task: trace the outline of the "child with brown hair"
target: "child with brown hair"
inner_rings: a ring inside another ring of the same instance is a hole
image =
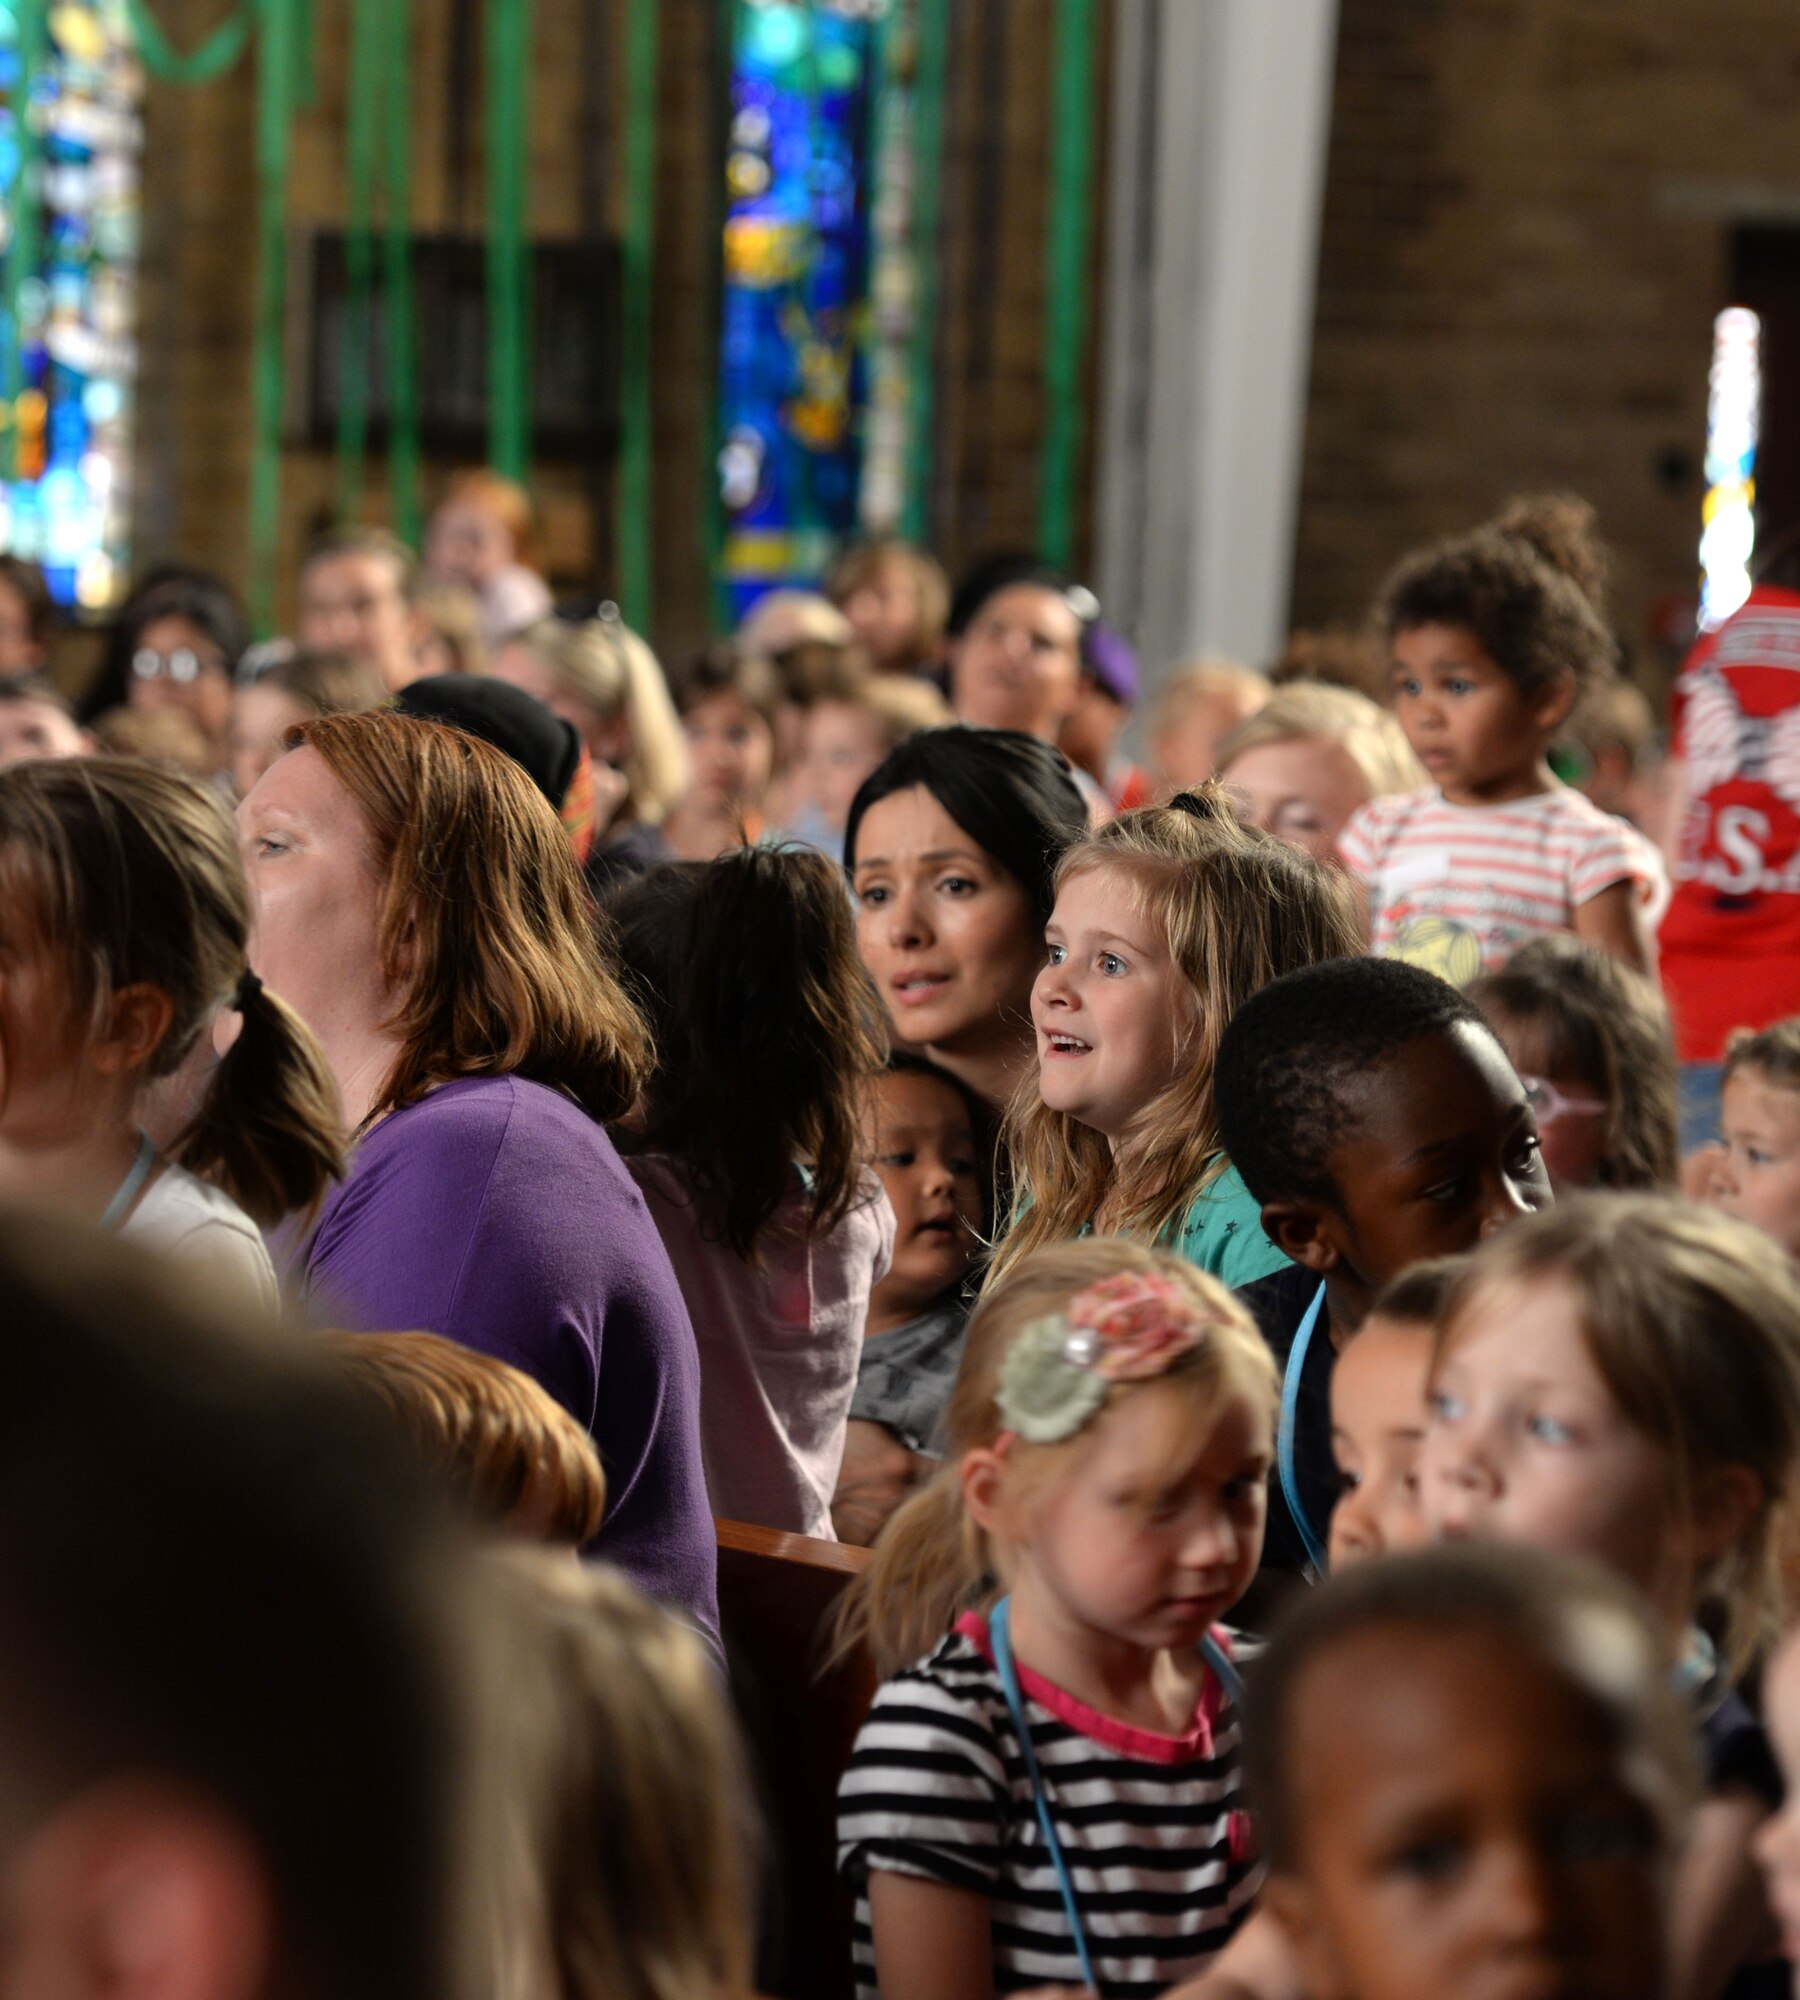
[[[1125,1240],[1054,1245],[1019,1263],[982,1297],[947,1418],[947,1458],[933,1481],[895,1516],[848,1601],[846,1634],[866,1637],[888,1681],[877,1696],[839,1791],[840,1868],[857,1893],[858,1991],[903,2000],[1061,1983],[1100,1993],[1150,1993],[1199,1970],[1218,1954],[1250,1904],[1256,1869],[1238,1802],[1238,1680],[1223,1619],[1256,1574],[1278,1391],[1270,1358],[1249,1317],[1220,1284],[1180,1259]]]
[[[429,1471],[443,1480],[476,1521],[523,1538],[573,1550],[598,1534],[604,1512],[605,1480],[596,1449],[588,1432],[532,1378],[498,1358],[433,1334],[416,1332],[326,1333],[341,1373],[396,1418]]]
[[[1338,843],[1344,861],[1366,889],[1375,952],[1417,962],[1460,985],[1498,965],[1532,935],[1565,929],[1647,973],[1654,963],[1645,910],[1662,872],[1649,843],[1556,778],[1548,754],[1580,697],[1614,671],[1614,645],[1595,598],[1602,560],[1586,504],[1550,498],[1514,504],[1496,523],[1407,556],[1385,584],[1377,614],[1394,658],[1395,714],[1432,782],[1425,790],[1371,802],[1352,819]]]
[[[1774,1933],[1751,1858],[1751,1842],[1780,1796],[1761,1729],[1734,1689],[1780,1632],[1787,1594],[1782,1564],[1800,1491],[1800,1286],[1778,1249],[1746,1225],[1672,1199],[1647,1195],[1584,1195],[1527,1220],[1477,1251],[1452,1293],[1439,1328],[1421,1470],[1423,1508],[1435,1534],[1519,1542],[1595,1559],[1645,1595],[1705,1753],[1708,1782],[1673,1894],[1674,1990],[1686,2000],[1711,2000],[1774,1953]]]
[[[1622,1189],[1673,1189],[1677,1178],[1677,1073],[1669,1012],[1657,985],[1618,959],[1565,933],[1552,933],[1533,939],[1469,988],[1470,995],[1498,1036],[1523,1083],[1535,1114],[1546,1168],[1558,1194],[1596,1185]]]
[[[1775,1242],[1791,1259],[1800,1260],[1800,1015],[1755,1032],[1740,1030],[1727,1041],[1721,1115],[1722,1145],[1709,1151],[1709,1200],[1724,1212],[1752,1224]]]
[[[657,1059],[639,1105],[618,1130],[620,1149],[668,1249],[700,1346],[702,1448],[713,1511],[718,1516],[827,1539],[870,1291],[893,1256],[894,1216],[867,1162],[861,1100],[887,1053],[880,1006],[857,957],[852,916],[839,874],[823,856],[798,849],[747,848],[709,864],[669,865],[624,886],[609,905],[622,972],[650,1027]]]
[[[672,692],[684,735],[690,765],[688,786],[663,817],[662,832],[672,855],[681,860],[706,861],[763,837],[767,795],[778,770],[778,726],[782,695],[781,680],[767,657],[728,643],[708,648],[672,679]]]
[[[20,764],[0,772],[0,1074],[0,1197],[81,1213],[270,1307],[278,1301],[274,1272],[257,1225],[315,1208],[341,1168],[343,1140],[336,1089],[317,1043],[295,1014],[246,968],[251,901],[232,826],[218,800],[200,785],[146,765],[96,758]],[[140,1127],[150,1086],[178,1069],[222,1010],[235,1013],[239,1025],[197,1108],[172,1142],[161,1150]]]
[[[861,544],[844,553],[828,579],[825,594],[842,611],[878,673],[920,675],[938,664],[950,605],[950,583],[941,565],[925,551],[895,538]]]

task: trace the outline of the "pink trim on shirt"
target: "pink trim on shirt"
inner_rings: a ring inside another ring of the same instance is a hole
[[[1193,1726],[1179,1737],[1127,1725],[1085,1704],[1020,1661],[1016,1662],[1023,1694],[1089,1740],[1143,1761],[1168,1765],[1212,1756],[1214,1748],[1213,1725],[1225,1704],[1225,1694],[1209,1669],[1200,1692]],[[987,1617],[971,1610],[958,1617],[954,1628],[993,1665],[994,1659]],[[1231,1649],[1225,1629],[1215,1626],[1209,1635],[1229,1657]]]

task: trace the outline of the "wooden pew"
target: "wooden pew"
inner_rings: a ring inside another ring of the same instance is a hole
[[[832,1625],[843,1591],[868,1563],[868,1550],[718,1519],[718,1585],[721,1626],[734,1692],[769,1830],[769,1887],[757,1973],[758,1990],[779,2000],[848,2000],[853,1992],[850,1946],[853,1903],[836,1879],[836,1790],[876,1686],[872,1665],[864,1655],[827,1668]]]

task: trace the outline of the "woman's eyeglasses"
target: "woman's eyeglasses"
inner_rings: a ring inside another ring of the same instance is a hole
[[[145,682],[166,679],[178,684],[190,684],[208,672],[224,672],[220,662],[203,657],[191,648],[179,647],[164,654],[149,648],[138,649],[131,658],[131,670],[134,677]]]

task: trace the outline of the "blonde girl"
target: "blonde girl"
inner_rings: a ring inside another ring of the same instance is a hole
[[[1235,1288],[1271,1274],[1287,1263],[1262,1232],[1260,1210],[1222,1150],[1213,1100],[1214,1058],[1233,1013],[1253,992],[1290,971],[1362,950],[1354,903],[1346,881],[1276,839],[1239,827],[1220,788],[1211,785],[1165,806],[1126,813],[1068,851],[1058,868],[1046,957],[1031,995],[1038,1063],[1012,1100],[1007,1134],[1020,1200],[994,1269],[1087,1228],[1166,1245]]]
[[[1147,1993],[1199,1970],[1223,1947],[1250,1901],[1255,1874],[1237,1805],[1237,1681],[1220,1621],[1251,1581],[1260,1556],[1276,1401],[1274,1366],[1250,1318],[1221,1286],[1178,1258],[1123,1240],[1055,1245],[1019,1262],[980,1302],[948,1413],[944,1468],[892,1520],[848,1606],[847,1637],[866,1640],[886,1675],[839,1792],[840,1867],[855,1892],[858,1989],[882,2000],[978,2000],[1034,1982]]]
[[[230,819],[209,789],[165,770],[121,759],[28,762],[0,772],[0,1199],[68,1208],[222,1281],[240,1297],[275,1305],[276,1278],[257,1226],[316,1206],[342,1162],[336,1090],[317,1046],[295,1015],[247,971],[250,898]],[[141,1128],[150,1089],[182,1066],[221,1008],[236,1016],[236,1034],[191,1117],[161,1150]]]
[[[597,865],[604,855],[623,862],[622,846],[637,844],[645,849],[644,866],[669,854],[656,831],[691,782],[687,748],[662,669],[647,642],[612,614],[578,622],[551,616],[513,635],[494,656],[489,672],[531,694],[574,726],[595,766],[597,821],[603,829],[594,872],[608,876],[619,869]]]
[[[1751,1840],[1779,1797],[1760,1728],[1733,1689],[1779,1632],[1784,1598],[1782,1561],[1800,1488],[1800,1287],[1777,1248],[1747,1226],[1672,1199],[1648,1195],[1586,1195],[1525,1220],[1480,1248],[1450,1295],[1439,1331],[1420,1466],[1422,1507],[1434,1532],[1525,1542],[1596,1559],[1640,1589],[1660,1619],[1671,1667],[1692,1701],[1710,1784],[1690,1837],[1674,1901],[1675,2000],[1714,2000],[1743,1968],[1773,1956],[1775,1938],[1751,1856]]]

